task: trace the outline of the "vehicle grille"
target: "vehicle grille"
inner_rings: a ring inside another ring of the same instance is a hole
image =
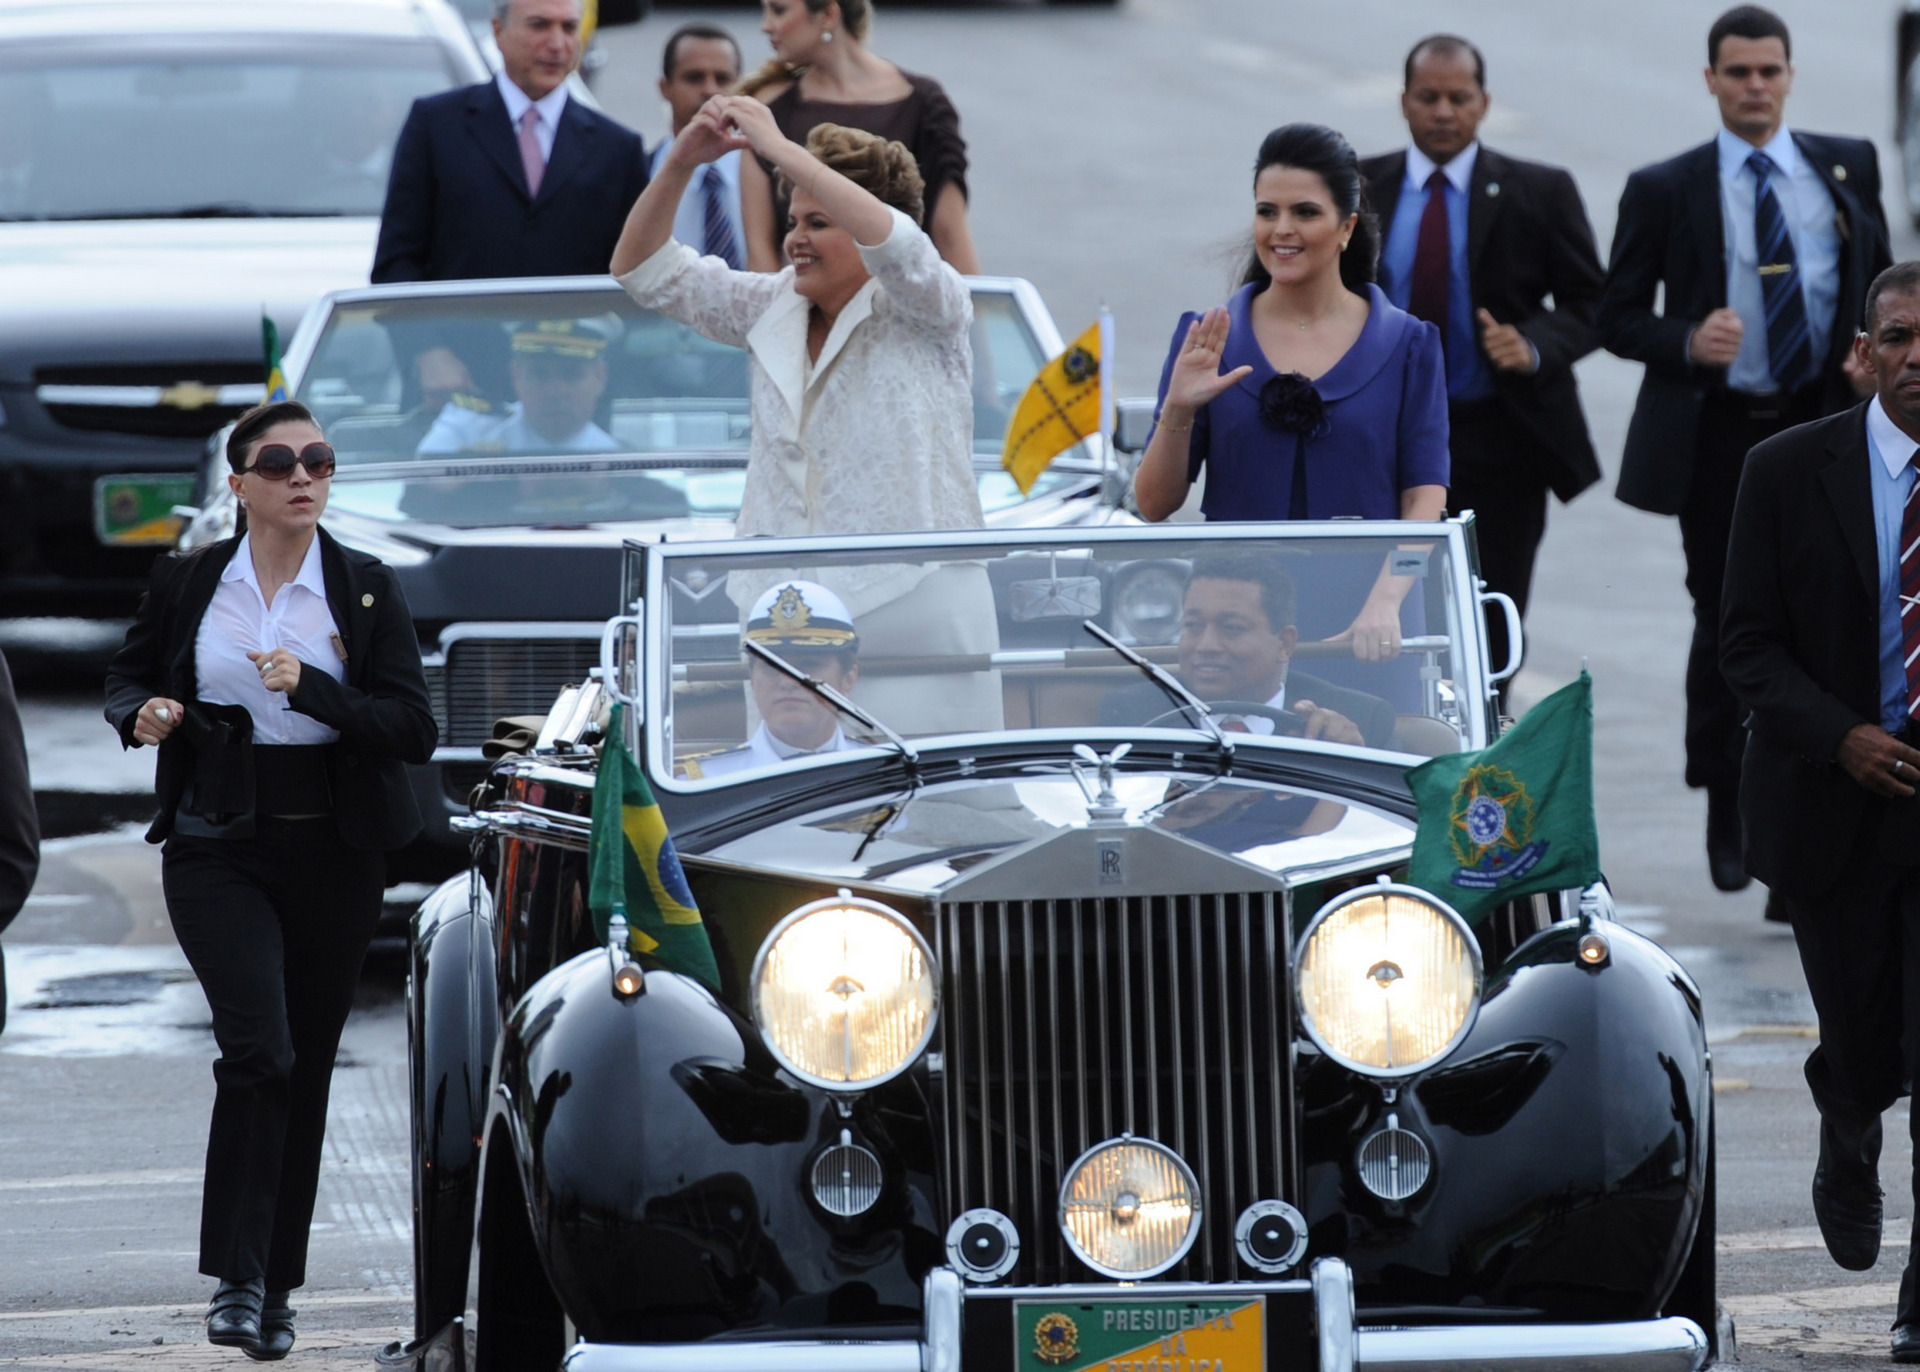
[[[599,644],[587,638],[461,638],[448,645],[443,669],[429,683],[443,745],[475,747],[490,736],[495,719],[512,715],[546,715],[562,687],[586,681],[589,670],[599,665]]]
[[[1056,1219],[1063,1171],[1089,1147],[1127,1131],[1169,1145],[1195,1170],[1202,1190],[1202,1232],[1188,1256],[1160,1279],[1214,1281],[1259,1275],[1242,1271],[1233,1247],[1234,1222],[1243,1206],[1259,1198],[1293,1199],[1291,1004],[1284,915],[1278,894],[1249,894],[960,903],[940,907],[937,949],[943,978],[945,1175],[954,1213],[986,1205],[1010,1215],[1021,1230],[1023,1252],[1012,1279],[1036,1284],[1088,1279],[1065,1245]]]
[[[77,431],[122,433],[144,437],[181,439],[209,437],[244,411],[246,405],[196,401],[190,407],[153,401],[155,388],[163,392],[190,382],[194,391],[231,386],[259,386],[263,379],[262,364],[258,359],[249,361],[49,366],[35,370],[35,383],[42,387],[83,387],[123,392],[117,403],[92,403],[43,400],[45,410],[52,423]]]

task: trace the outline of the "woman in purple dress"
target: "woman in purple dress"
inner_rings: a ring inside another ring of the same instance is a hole
[[[1203,468],[1208,476],[1202,509],[1208,520],[1440,519],[1449,477],[1447,398],[1439,330],[1393,306],[1373,282],[1378,245],[1377,225],[1364,205],[1357,157],[1342,134],[1315,124],[1292,124],[1272,131],[1260,146],[1255,171],[1253,248],[1241,287],[1225,306],[1181,317],[1160,383],[1158,421],[1135,477],[1136,504],[1148,520],[1161,521],[1180,508]],[[1415,581],[1374,566],[1349,600],[1360,607],[1331,637],[1350,639],[1355,658],[1378,662],[1398,655],[1402,634],[1401,607]]]

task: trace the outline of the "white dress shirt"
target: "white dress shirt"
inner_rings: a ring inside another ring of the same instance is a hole
[[[736,244],[743,256],[746,250],[746,234],[742,215],[739,173],[741,151],[735,150],[700,168],[691,179],[676,212],[672,235],[675,240],[703,253],[705,249],[705,183],[707,178],[718,177],[721,188],[723,209],[733,230]],[[673,141],[670,137],[652,151],[649,161],[650,175],[657,176]]]
[[[295,579],[279,589],[271,608],[265,602],[251,556],[251,534],[244,536],[222,576],[200,625],[195,644],[198,697],[206,703],[245,706],[253,720],[256,745],[314,745],[331,743],[339,737],[334,729],[292,709],[286,693],[266,690],[258,668],[245,653],[287,649],[302,663],[302,671],[319,670],[341,681],[345,665],[336,646],[338,630],[326,600],[318,536],[311,544]]]
[[[775,766],[787,760],[860,748],[866,746],[848,739],[837,724],[831,737],[816,749],[796,748],[773,736],[763,721],[743,747],[686,764],[685,774],[692,779],[710,778]]]
[[[540,101],[534,101],[507,77],[504,70],[496,74],[495,82],[505,102],[515,138],[526,110],[531,107],[539,111],[536,132],[544,161],[550,163],[560,120],[568,98],[566,83],[562,83]]]
[[[1801,154],[1784,124],[1762,150],[1779,169],[1769,180],[1786,220],[1802,288],[1814,360],[1822,365],[1827,357],[1838,298],[1841,248],[1834,201],[1819,173]],[[1765,304],[1758,269],[1755,217],[1757,180],[1746,160],[1757,149],[1723,127],[1716,137],[1726,254],[1728,303],[1740,316],[1744,327],[1739,353],[1728,371],[1727,384],[1732,390],[1764,394],[1778,389],[1769,367]]]

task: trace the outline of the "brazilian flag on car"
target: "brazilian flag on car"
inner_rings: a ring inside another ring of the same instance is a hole
[[[1412,769],[1406,776],[1419,810],[1408,880],[1454,907],[1471,925],[1508,900],[1537,892],[1586,887],[1601,878],[1592,781],[1593,708],[1590,676],[1583,671],[1579,679],[1542,700],[1492,745],[1479,752],[1440,756]]]
[[[616,704],[611,710],[606,739],[601,750],[592,809],[589,904],[597,935],[604,941],[613,915],[624,917],[630,927],[630,951],[649,956],[666,969],[695,977],[718,992],[720,979],[709,938],[659,808],[642,771],[624,744],[624,706]]]

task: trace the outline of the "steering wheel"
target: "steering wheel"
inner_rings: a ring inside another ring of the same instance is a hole
[[[1307,722],[1306,717],[1296,711],[1274,707],[1264,703],[1235,700],[1208,702],[1208,713],[1216,716],[1223,715],[1257,716],[1272,721],[1275,735],[1304,736]],[[1192,726],[1190,707],[1175,706],[1146,721],[1141,727],[1152,727],[1168,719],[1177,717],[1185,724]]]

